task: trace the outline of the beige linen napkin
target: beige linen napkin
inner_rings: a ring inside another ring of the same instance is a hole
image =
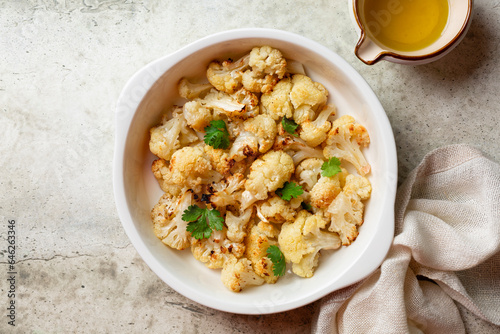
[[[333,293],[322,300],[313,323],[313,333],[466,333],[459,307],[480,318],[500,326],[500,166],[485,157],[474,148],[464,145],[454,145],[438,149],[428,154],[398,190],[396,202],[396,235],[388,255],[379,269],[366,279],[354,285]]]

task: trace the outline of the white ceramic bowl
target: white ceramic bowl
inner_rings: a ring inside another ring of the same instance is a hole
[[[376,96],[365,81],[350,65],[329,49],[304,37],[283,31],[264,29],[240,29],[220,33],[206,37],[147,65],[136,73],[125,86],[117,103],[116,118],[116,140],[114,160],[114,190],[117,210],[125,231],[140,255],[152,270],[167,284],[181,294],[199,303],[218,310],[244,314],[264,314],[285,311],[308,304],[334,291],[359,281],[369,275],[381,264],[389,249],[394,234],[394,204],[397,180],[397,164],[395,144],[391,127],[384,111]],[[208,63],[214,59],[239,56],[260,45],[270,45],[281,50],[285,57],[302,62],[312,79],[324,84],[330,93],[330,101],[338,106],[339,114],[351,114],[368,129],[372,144],[363,151],[373,170],[369,177],[373,187],[372,197],[367,203],[364,222],[357,239],[351,246],[321,254],[320,264],[312,278],[306,279],[288,273],[274,285],[266,285],[250,288],[240,293],[233,293],[223,286],[220,277],[220,270],[208,269],[191,255],[190,250],[178,251],[168,248],[154,235],[150,215],[150,211],[162,193],[151,171],[151,164],[155,157],[148,151],[149,129],[159,122],[163,110],[178,101],[176,85],[182,76],[202,76]]]

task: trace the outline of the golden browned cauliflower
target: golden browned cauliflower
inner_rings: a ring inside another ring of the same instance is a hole
[[[199,132],[204,131],[205,127],[209,125],[210,121],[221,119],[224,117],[231,119],[246,119],[250,117],[254,117],[258,115],[260,111],[259,104],[259,98],[244,88],[242,88],[232,94],[212,89],[202,98],[196,98],[185,103],[183,107],[183,115],[188,125]]]
[[[261,93],[259,92],[265,93],[271,91],[278,82],[280,80],[276,77],[270,75],[266,75],[262,76],[261,74],[248,70],[243,73],[242,80],[243,86],[247,89],[252,92]]]
[[[240,103],[245,105],[244,112],[236,115],[238,117],[244,119],[257,116],[260,113],[259,98],[257,95],[242,87],[237,91],[230,96]]]
[[[151,211],[151,217],[153,222],[155,235],[165,244],[174,249],[180,250],[190,247],[191,234],[185,230],[188,223],[182,220],[182,214],[192,203],[192,194],[189,190],[179,196],[173,196],[168,193],[165,193]]]
[[[343,188],[344,193],[348,194],[355,193],[359,196],[362,201],[366,200],[370,198],[372,189],[371,184],[367,178],[365,177],[353,175],[346,175],[344,172],[345,178]]]
[[[280,79],[284,77],[286,70],[287,63],[281,52],[277,49],[273,48],[269,46],[262,46],[260,47],[254,47],[250,53],[249,64],[255,72],[273,75],[277,76]]]
[[[269,46],[254,47],[250,53],[242,57],[234,62],[230,59],[221,62],[215,61],[210,63],[207,70],[207,77],[209,81],[217,90],[228,93],[233,93],[240,89],[242,85],[248,90],[252,92],[261,93],[269,92],[286,73],[286,61],[283,57],[280,51]]]
[[[220,118],[215,115],[211,109],[206,107],[198,100],[193,100],[185,103],[183,107],[183,114],[186,121],[189,126],[195,130],[201,132],[210,124],[210,121],[215,120]]]
[[[240,258],[244,253],[245,249],[245,245],[237,242],[233,242],[227,238],[227,228],[225,227],[220,231],[214,230],[209,238],[199,239],[191,238],[191,250],[194,257],[198,260],[203,263],[209,268],[214,269],[223,268],[226,261],[231,255]]]
[[[283,78],[286,72],[286,61],[283,57],[280,51],[269,46],[254,47],[249,56],[249,64],[251,68],[243,72],[242,79],[242,83],[245,88],[252,92],[261,93],[266,93],[271,91],[278,82],[279,80]]]
[[[226,211],[225,223],[228,229],[227,234],[228,239],[235,242],[243,242],[247,234],[247,227],[251,221],[253,217],[253,207],[245,210],[238,212],[238,216],[231,211]]]
[[[246,239],[245,244],[246,245],[245,256],[251,261],[254,272],[261,277],[268,283],[273,284],[278,280],[279,276],[275,276],[273,272],[273,263],[267,256],[267,249],[272,245],[277,245],[277,238],[279,234],[279,230],[271,224],[262,221],[252,227]]]
[[[191,100],[202,96],[212,89],[214,87],[208,83],[203,84],[195,83],[190,82],[187,78],[183,78],[178,82],[178,87],[179,95],[184,98]]]
[[[273,146],[276,133],[276,123],[272,118],[266,115],[259,115],[245,121],[243,124],[243,131],[241,131],[232,144],[229,154],[230,159],[237,161],[237,162],[249,157],[254,157],[260,153],[261,154],[266,152]]]
[[[324,177],[322,176],[314,186],[310,192],[310,202],[314,207],[319,208],[325,208],[329,206],[329,205],[342,190],[338,178],[334,177]]]
[[[284,255],[287,262],[292,262],[292,271],[299,276],[304,277],[312,277],[319,260],[319,253],[321,249],[337,249],[342,245],[339,236],[335,233],[326,232],[322,230],[328,222],[318,214],[313,215],[302,209],[298,214],[294,222],[288,222],[283,224],[278,239],[279,246]]]
[[[229,59],[222,62],[214,61],[209,64],[206,75],[208,80],[217,90],[228,93],[233,93],[243,86],[241,84],[243,71],[249,68],[249,63],[250,55],[248,54],[235,61]]]
[[[175,189],[191,189],[196,193],[201,192],[203,186],[214,182],[218,182],[222,179],[222,175],[214,170],[211,162],[205,154],[203,146],[197,146],[193,147],[187,146],[176,151],[173,155],[168,166],[164,160],[158,160],[154,161],[152,166],[153,172],[159,183],[161,188],[165,191],[175,191]]]
[[[234,97],[230,94],[213,89],[202,99],[197,100],[205,107],[214,110],[214,114],[223,114],[229,117],[243,117],[246,111],[246,105],[240,102]]]
[[[294,136],[288,135],[282,136],[280,135],[276,137],[273,147],[274,151],[284,151],[290,154],[295,165],[297,165],[303,160],[308,158],[312,158],[325,159],[323,154],[323,150],[318,148],[314,148],[308,145],[301,139]]]
[[[323,151],[326,158],[335,157],[349,162],[355,167],[359,174],[363,175],[363,176],[369,173],[371,168],[360,149],[366,146],[370,143],[370,138],[365,127],[355,122],[355,120],[352,116],[344,115],[333,122],[332,127],[328,134]]]
[[[328,119],[336,114],[336,108],[332,105],[325,105],[320,111],[318,115],[314,121],[310,120],[304,121],[301,125],[300,138],[304,140],[309,146],[314,147],[318,146],[327,138],[327,134],[331,127],[331,122],[328,121]]]
[[[198,141],[198,138],[191,128],[189,128],[186,121],[183,116],[181,107],[174,107],[172,111],[172,118],[169,117],[168,113],[164,114],[162,118],[162,123],[159,125],[150,129],[150,136],[149,147],[151,152],[160,158],[169,161],[173,153],[182,146]]]
[[[261,105],[262,113],[266,114],[270,116],[275,120],[279,120],[283,117],[286,117],[290,119],[293,117],[293,108],[292,104],[290,100],[290,94],[292,87],[292,83],[290,78],[285,78],[280,80],[270,92],[261,95]]]
[[[208,196],[208,200],[211,204],[213,206],[217,208],[231,206],[239,207],[241,202],[241,194],[244,189],[245,179],[243,174],[237,173],[227,177],[220,182],[212,184],[208,189],[211,194]]]
[[[265,200],[260,202],[256,205],[257,209],[257,215],[262,221],[276,223],[283,223],[286,221],[293,221],[297,213],[297,209],[301,207],[302,197],[293,198],[289,201],[286,201],[276,195],[275,195]]]
[[[314,185],[310,192],[310,201],[313,206],[317,208],[323,209],[327,208],[330,204],[342,190],[348,173],[346,169],[342,168],[342,172],[338,173],[332,177],[321,176],[317,183]]]
[[[328,92],[322,84],[315,82],[308,76],[300,74],[297,74],[292,77],[292,89],[290,93],[290,99],[294,109],[294,113],[293,117],[295,122],[298,124],[302,124],[303,122],[313,120],[316,111],[318,107],[323,105],[327,102]]]
[[[298,181],[298,182],[306,191],[310,191],[313,187],[318,181],[321,176],[321,167],[325,161],[318,158],[308,158],[301,161],[297,166],[295,172],[295,177]]]
[[[211,163],[214,170],[223,175],[231,175],[232,169],[235,165],[235,161],[229,157],[229,155],[227,151],[223,149],[216,149],[209,145],[202,145],[207,158]]]
[[[371,184],[367,178],[350,174],[347,177],[343,189],[331,203],[326,210],[326,217],[330,219],[330,225],[328,231],[339,233],[343,245],[348,246],[355,240],[359,233],[357,227],[363,224],[364,205],[362,201],[367,200],[371,195]]]
[[[183,191],[184,187],[180,185],[173,183],[171,179],[171,174],[168,162],[162,159],[158,159],[153,161],[151,169],[160,187],[164,192],[173,196],[177,196]]]
[[[182,78],[177,86],[180,101],[186,101],[182,106],[174,106],[163,115],[160,124],[150,129],[150,151],[158,157],[152,164],[152,171],[164,193],[152,210],[151,215],[155,235],[167,246],[180,250],[190,247],[193,256],[209,268],[220,269],[222,282],[230,291],[239,292],[247,286],[276,282],[280,276],[274,275],[272,261],[266,251],[272,246],[272,257],[281,273],[283,258],[275,246],[279,246],[287,263],[292,263],[292,272],[302,277],[312,277],[317,266],[321,249],[335,249],[353,242],[358,234],[358,226],[363,223],[364,203],[371,195],[371,183],[363,176],[371,170],[360,150],[370,142],[367,131],[350,116],[342,116],[335,121],[336,107],[328,102],[328,92],[325,86],[309,77],[301,63],[293,60],[287,60],[280,51],[269,46],[258,46],[236,60],[214,61],[207,66],[206,78]],[[330,177],[323,176],[334,171],[331,162],[323,167],[324,162],[333,156],[353,164],[361,176],[349,175],[346,169]],[[183,219],[196,219],[187,231],[189,223]]]
[[[250,167],[250,171],[247,179],[245,183],[245,190],[242,195],[243,199],[242,207],[246,208],[257,200],[262,200],[268,198],[268,193],[274,191],[283,186],[285,182],[289,180],[294,171],[294,166],[292,158],[286,153],[282,151],[270,151],[265,154],[254,161]]]
[[[230,290],[234,292],[240,292],[245,288],[249,286],[256,286],[261,285],[265,283],[264,279],[255,273],[253,269],[251,261],[246,258],[242,258],[238,259],[232,255],[225,263],[223,268],[221,272],[221,279],[224,285]]]

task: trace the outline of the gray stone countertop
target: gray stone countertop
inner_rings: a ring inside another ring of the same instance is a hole
[[[453,52],[437,62],[416,67],[382,62],[372,67],[363,64],[352,54],[357,38],[344,0],[251,1],[217,0],[208,1],[112,0],[20,0],[0,2],[0,230],[0,310],[0,333],[141,333],[147,330],[154,333],[308,333],[318,303],[280,314],[257,316],[236,315],[217,311],[190,301],[167,286],[144,264],[125,234],[116,212],[112,188],[112,164],[114,141],[114,110],[117,99],[127,80],[144,65],[206,35],[229,29],[248,27],[276,28],[300,34],[324,45],[348,61],[370,84],[387,112],[397,144],[400,183],[429,151],[447,144],[468,143],[480,149],[493,160],[500,162],[499,127],[500,123],[500,0],[476,0],[473,21],[467,36]],[[14,219],[16,226],[16,328],[7,325],[8,264],[7,239],[8,223]],[[470,333],[496,332],[500,329],[465,315]]]

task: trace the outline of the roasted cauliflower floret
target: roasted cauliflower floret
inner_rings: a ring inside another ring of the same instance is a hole
[[[280,80],[276,77],[271,75],[263,75],[250,70],[248,70],[243,73],[242,78],[242,82],[244,87],[251,92],[260,93],[260,92],[265,93],[270,92],[273,88],[278,82]]]
[[[323,151],[318,148],[314,148],[308,145],[301,139],[293,136],[287,135],[284,136],[278,135],[275,140],[273,147],[274,150],[279,151],[284,151],[291,154],[294,164],[297,165],[303,160],[309,158],[313,158],[324,159]]]
[[[231,175],[231,170],[235,164],[234,160],[230,159],[228,152],[222,149],[216,149],[209,145],[203,145],[203,147],[207,157],[211,163],[214,170],[223,175]]]
[[[294,114],[293,116],[294,120],[297,124],[301,124],[306,121],[310,121],[314,119],[315,112],[318,108],[318,107],[323,105],[327,102],[328,92],[322,84],[315,82],[308,76],[300,74],[297,74],[292,77],[292,89],[290,93],[290,99],[294,109]]]
[[[213,88],[212,84],[206,83],[202,84],[190,82],[187,78],[183,78],[178,82],[178,87],[179,95],[184,98],[190,100],[197,98],[203,95]]]
[[[180,250],[190,247],[191,234],[185,230],[188,223],[182,220],[182,213],[192,204],[192,193],[188,190],[180,196],[173,196],[167,193],[162,196],[152,210],[151,217],[153,222],[155,235],[165,244],[174,249]]]
[[[287,63],[281,52],[277,49],[273,48],[269,46],[264,46],[260,47],[254,47],[250,53],[249,65],[251,66],[253,71],[260,73],[275,75],[280,79],[284,77],[286,70]]]
[[[344,181],[343,190],[346,194],[355,193],[359,196],[361,200],[366,200],[370,198],[372,189],[371,184],[367,178],[359,176],[353,175],[349,175],[344,172],[343,174],[345,177]],[[342,175],[341,178],[342,183]]]
[[[196,98],[185,103],[183,107],[183,113],[188,125],[198,131],[203,131],[206,126],[208,126],[211,120],[216,120],[225,117],[232,119],[236,118],[245,119],[257,116],[260,111],[258,104],[259,100],[257,96],[243,88],[231,94],[213,89],[206,95],[202,98]]]
[[[287,262],[292,262],[292,271],[299,276],[304,277],[312,277],[314,273],[315,267],[317,267],[319,258],[319,253],[321,249],[337,249],[342,245],[339,236],[335,233],[326,232],[322,230],[326,225],[327,221],[317,214],[313,215],[302,209],[298,214],[294,222],[288,222],[282,225],[281,231],[278,238],[279,246],[284,255]]]
[[[366,147],[370,142],[370,138],[365,127],[355,122],[355,120],[352,116],[344,115],[333,122],[332,127],[328,134],[323,151],[325,157],[329,158],[334,156],[342,160],[345,160],[351,163],[361,175],[365,175],[369,173],[371,168],[361,151],[361,147]]]
[[[239,215],[236,215],[229,211],[226,212],[226,218],[225,222],[228,228],[227,235],[228,239],[235,242],[243,242],[243,241],[247,234],[247,227],[253,216],[253,210],[254,209],[250,208],[239,212]]]
[[[240,103],[245,105],[244,112],[237,115],[239,117],[244,119],[257,116],[260,112],[259,97],[245,88],[241,88],[230,96]]]
[[[276,134],[276,123],[272,118],[266,115],[259,115],[245,121],[243,124],[243,129],[233,143],[229,153],[230,158],[238,162],[248,157],[253,157],[260,153],[265,153],[273,146]]]
[[[213,113],[212,109],[203,106],[199,99],[186,102],[183,106],[183,114],[186,121],[189,126],[195,130],[200,132],[204,131],[205,127],[209,126],[211,120],[219,119]]]
[[[182,146],[189,144],[198,140],[198,138],[194,132],[186,125],[188,125],[182,114],[182,108],[178,107],[174,107],[172,111],[172,116],[169,120],[168,114],[164,114],[162,118],[162,123],[158,126],[154,127],[150,129],[150,136],[149,147],[151,152],[157,156],[167,161],[171,159],[173,153]]]
[[[178,196],[183,190],[184,186],[173,183],[171,179],[171,174],[168,162],[162,159],[158,159],[153,161],[151,169],[154,175],[157,180],[160,187],[164,192],[173,196]]]
[[[325,208],[329,206],[329,205],[342,190],[338,178],[332,177],[321,177],[318,181],[314,186],[310,192],[310,202],[314,207],[319,208]]]
[[[292,119],[293,115],[293,108],[292,104],[290,100],[290,94],[292,87],[292,83],[290,78],[284,78],[278,82],[270,92],[261,95],[261,108],[263,113],[268,115],[277,121],[283,117],[288,117],[286,118]]]
[[[278,196],[275,195],[262,202],[257,205],[257,215],[262,221],[276,223],[283,223],[287,221],[293,221],[296,215],[298,209],[301,205],[302,201],[302,197],[293,198],[289,201],[284,200]]]
[[[220,91],[229,93],[233,93],[243,86],[248,90],[252,92],[263,93],[270,91],[283,76],[286,72],[286,61],[279,50],[266,46],[253,48],[249,54],[245,55],[238,60],[234,62],[230,59],[221,62],[215,61],[209,64],[207,72],[207,77],[210,83]]]
[[[220,231],[214,230],[209,238],[199,239],[191,238],[191,250],[194,257],[198,260],[203,263],[209,268],[214,269],[223,268],[226,261],[231,255],[239,258],[244,254],[245,248],[244,244],[230,241],[227,237],[227,228],[225,227]]]
[[[347,175],[344,188],[331,203],[326,210],[326,215],[330,220],[330,225],[327,229],[332,232],[337,232],[340,236],[343,245],[349,245],[355,240],[359,233],[357,227],[363,223],[364,205],[362,201],[368,199],[371,194],[371,184],[367,178],[360,176],[351,175]]]
[[[239,292],[248,286],[257,285],[261,285],[265,282],[263,278],[256,274],[253,270],[251,261],[246,258],[242,258],[238,259],[233,256],[226,261],[221,273],[221,279],[224,285],[230,290],[234,292]]]
[[[244,189],[245,179],[243,174],[237,173],[226,178],[217,183],[212,184],[209,188],[211,194],[208,199],[212,205],[217,208],[231,205],[232,206],[239,206],[241,202],[241,194]]]
[[[321,144],[327,138],[327,134],[331,127],[331,123],[327,120],[336,114],[336,108],[332,105],[325,105],[320,111],[318,115],[314,121],[304,121],[301,126],[300,138],[304,140],[310,147],[315,147]]]
[[[250,171],[247,179],[245,183],[245,190],[242,195],[243,199],[242,207],[245,208],[247,207],[257,200],[262,200],[268,198],[268,193],[274,191],[283,186],[285,182],[289,180],[294,171],[294,166],[292,158],[286,153],[282,151],[270,151],[265,154],[254,161],[250,167]]]
[[[252,92],[261,93],[265,93],[270,92],[279,80],[283,78],[286,72],[286,60],[279,51],[268,46],[254,47],[250,53],[249,64],[252,67],[243,72],[242,79],[242,83],[245,88]]]
[[[301,161],[297,166],[295,172],[295,177],[298,181],[298,183],[302,186],[305,191],[310,191],[313,187],[318,181],[321,176],[321,168],[324,162],[324,160],[316,158],[308,158]]]
[[[234,97],[226,93],[215,90],[211,90],[204,98],[199,100],[200,103],[207,108],[213,109],[215,114],[223,114],[229,117],[237,117],[242,116],[245,112],[246,105],[240,102]]]
[[[275,276],[273,272],[273,263],[267,256],[267,249],[272,245],[277,245],[277,238],[279,234],[279,230],[275,228],[272,224],[261,221],[250,229],[250,232],[246,239],[245,244],[246,248],[245,255],[251,262],[255,273],[262,277],[268,283],[274,283],[278,280],[279,276]]]
[[[213,169],[211,162],[205,154],[203,147],[197,146],[193,147],[187,146],[177,150],[173,155],[168,166],[164,160],[158,160],[154,161],[152,166],[153,172],[160,184],[160,187],[165,191],[175,191],[175,189],[191,189],[196,193],[201,192],[202,186],[217,182],[222,179],[222,175]]]
[[[214,61],[209,64],[206,75],[209,81],[217,90],[229,93],[233,93],[242,87],[242,74],[249,66],[250,55],[248,54],[235,61],[229,59],[222,62]]]
[[[313,206],[317,208],[323,209],[327,208],[330,204],[342,190],[348,173],[346,169],[342,168],[342,172],[338,173],[331,177],[321,176],[318,181],[313,187],[310,192],[310,201]]]

